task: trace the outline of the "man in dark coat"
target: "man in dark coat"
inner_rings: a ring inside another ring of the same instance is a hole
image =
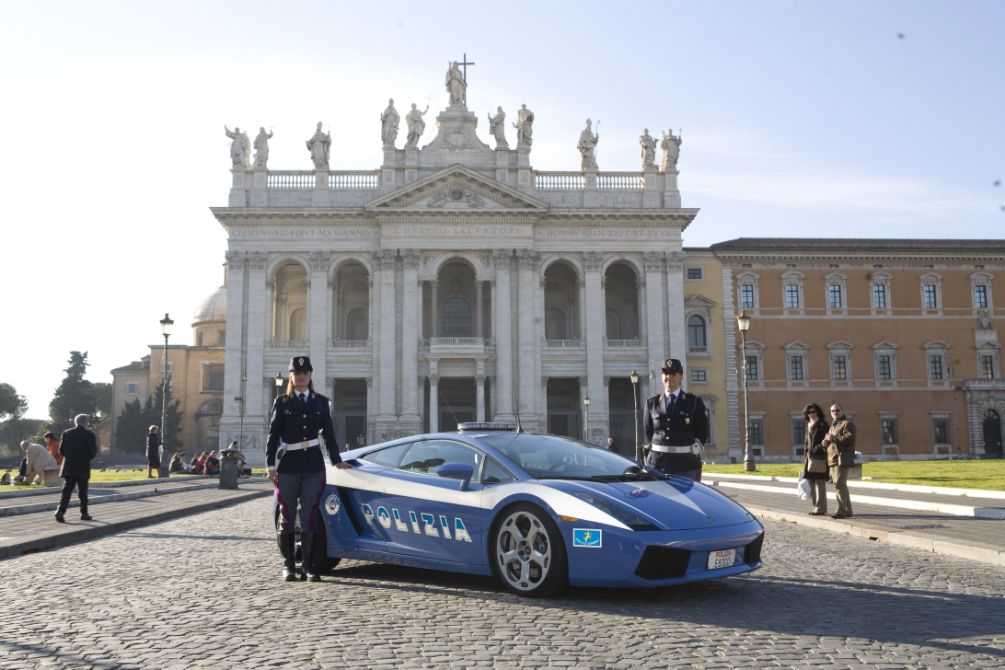
[[[65,481],[58,509],[55,514],[56,521],[64,524],[64,517],[73,489],[77,488],[80,501],[81,520],[89,521],[93,518],[88,513],[88,501],[87,494],[90,475],[90,462],[97,454],[97,444],[95,434],[88,429],[89,417],[85,414],[79,414],[74,418],[75,427],[63,432],[59,449],[63,459],[60,475]]]
[[[667,358],[661,369],[664,392],[647,399],[644,427],[646,439],[651,445],[646,460],[646,464],[668,474],[680,475],[699,481],[702,463],[700,455],[702,446],[709,439],[709,428],[707,412],[701,397],[685,392],[681,387],[683,364],[677,359]]]

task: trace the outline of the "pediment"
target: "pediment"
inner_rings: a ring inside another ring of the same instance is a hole
[[[460,165],[454,165],[416,182],[409,184],[366,204],[365,209],[375,213],[390,212],[422,212],[441,211],[504,212],[521,213],[546,211],[549,205],[509,186]]]

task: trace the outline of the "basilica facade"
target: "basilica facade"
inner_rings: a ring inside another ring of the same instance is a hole
[[[233,150],[233,180],[228,206],[211,209],[227,233],[226,353],[220,445],[240,435],[249,454],[263,445],[271,406],[291,355],[311,356],[315,389],[331,398],[338,439],[353,446],[425,431],[452,430],[463,420],[519,421],[523,428],[588,438],[599,445],[612,435],[621,452],[630,454],[635,441],[635,400],[659,391],[659,361],[669,356],[686,359],[687,325],[682,234],[698,212],[681,206],[676,167],[679,139],[665,133],[658,167],[655,140],[642,136],[642,169],[632,173],[599,171],[592,151],[597,142],[588,125],[578,144],[584,166],[577,172],[547,172],[532,168],[533,113],[525,107],[517,114],[516,148],[509,148],[501,118],[490,119],[494,149],[477,136],[477,114],[467,109],[464,91],[450,90],[450,104],[436,117],[435,137],[420,147],[425,122],[416,107],[405,117],[409,138],[402,149],[395,146],[399,116],[392,103],[382,116],[383,163],[375,170],[332,170],[327,162],[330,139],[320,128],[308,142],[314,170],[272,170],[267,167],[267,137],[254,140],[258,152],[252,165],[247,137]]]

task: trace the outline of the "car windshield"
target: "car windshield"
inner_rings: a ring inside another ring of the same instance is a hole
[[[654,479],[653,473],[642,469],[636,463],[608,450],[591,446],[573,439],[554,435],[518,434],[508,433],[483,437],[481,441],[497,449],[532,477],[539,479],[582,479],[600,481],[618,481]]]

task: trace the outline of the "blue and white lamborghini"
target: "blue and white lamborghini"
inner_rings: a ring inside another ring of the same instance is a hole
[[[326,489],[321,498],[325,554],[314,558],[323,570],[333,568],[341,558],[370,560],[444,571],[498,576],[509,590],[524,596],[548,595],[565,585],[603,587],[656,587],[740,574],[759,568],[763,526],[739,504],[705,485],[645,468],[617,454],[564,437],[521,432],[496,424],[461,424],[459,432],[417,435],[342,453],[353,469],[328,468]]]

